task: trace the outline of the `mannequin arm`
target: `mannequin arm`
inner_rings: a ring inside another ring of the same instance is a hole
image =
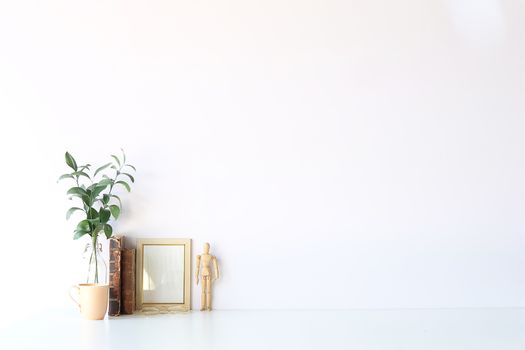
[[[198,286],[199,281],[200,265],[201,256],[199,255],[197,255],[196,259],[196,263],[195,276],[196,283]]]
[[[213,279],[216,279],[220,278],[220,273],[218,263],[216,257],[213,257],[212,261],[214,268],[215,274],[215,278]]]

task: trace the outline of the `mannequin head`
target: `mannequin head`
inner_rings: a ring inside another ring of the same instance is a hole
[[[204,242],[204,249],[203,247],[204,253],[205,254],[209,254],[210,246],[210,244],[206,242],[205,244]]]

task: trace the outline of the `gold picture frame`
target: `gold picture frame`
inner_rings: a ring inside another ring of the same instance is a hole
[[[143,312],[162,313],[181,311],[189,311],[191,307],[191,239],[171,238],[138,238],[137,242],[136,289],[136,309]]]

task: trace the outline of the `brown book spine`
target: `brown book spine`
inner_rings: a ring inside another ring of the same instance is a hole
[[[135,249],[122,249],[122,297],[121,314],[133,314],[135,307]]]
[[[122,236],[110,237],[109,247],[110,251],[109,274],[109,307],[108,314],[111,316],[116,316],[120,315],[121,309],[121,253],[123,237]]]

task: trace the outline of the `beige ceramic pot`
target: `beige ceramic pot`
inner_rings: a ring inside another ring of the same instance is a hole
[[[71,287],[70,292],[70,298],[78,305],[81,314],[85,319],[94,320],[103,320],[107,311],[109,286],[101,284],[80,284]],[[77,290],[77,299],[71,293],[75,289]]]

